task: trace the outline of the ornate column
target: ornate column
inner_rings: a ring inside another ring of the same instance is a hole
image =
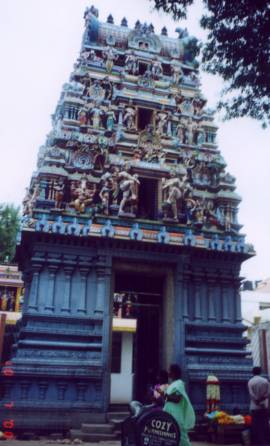
[[[188,320],[189,319],[188,306],[188,278],[186,277],[185,276],[182,282],[183,296],[183,303],[182,316],[184,320]]]
[[[63,299],[62,307],[61,308],[61,312],[65,312],[70,313],[71,311],[71,287],[72,275],[75,267],[66,265],[64,266],[65,278],[65,283]]]
[[[221,281],[221,287],[222,305],[222,320],[223,322],[227,322],[230,320],[229,313],[229,299],[228,288],[227,283],[223,281],[222,283]]]
[[[16,290],[15,305],[15,312],[18,312],[20,307],[20,298],[22,290],[22,287],[18,287]]]
[[[48,266],[49,274],[49,280],[48,287],[47,300],[45,306],[45,310],[53,312],[55,309],[55,279],[56,273],[59,267],[58,265],[50,265]]]
[[[110,273],[108,270],[105,266],[97,266],[96,269],[96,278],[97,282],[96,293],[96,302],[95,313],[98,314],[103,315],[104,311],[105,296],[106,290],[106,280],[107,282],[109,275],[110,277]]]
[[[236,323],[241,323],[242,321],[241,301],[241,297],[239,289],[239,284],[237,283],[235,284],[234,285],[234,298],[235,304],[234,309],[235,313],[234,315],[234,319]]]
[[[211,321],[215,321],[216,319],[216,306],[214,289],[215,287],[215,281],[210,279],[208,279],[207,284],[208,288],[207,292],[208,290],[208,320]]]
[[[77,312],[86,314],[87,312],[87,279],[89,272],[89,268],[87,267],[80,267],[79,265],[79,269],[81,278],[81,288],[79,304],[77,310]]]
[[[33,271],[32,280],[30,288],[28,305],[28,309],[38,311],[38,298],[39,282],[40,272],[42,268],[42,264],[35,264],[34,262],[33,267]],[[30,279],[29,277],[28,275],[28,279]]]
[[[119,108],[118,122],[118,126],[121,127],[123,126],[123,108]]]
[[[198,321],[202,319],[202,314],[201,301],[200,292],[201,282],[199,278],[195,277],[194,280],[194,307],[195,305],[194,312],[194,318],[197,322]]]

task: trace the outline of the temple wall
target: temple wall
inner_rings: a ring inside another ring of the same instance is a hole
[[[205,266],[194,256],[183,254],[144,252],[134,248],[130,249],[117,249],[108,243],[103,246],[89,242],[87,246],[39,243],[33,244],[32,254],[25,268],[27,284],[22,327],[12,360],[14,375],[6,380],[4,402],[15,401],[13,413],[18,427],[27,429],[34,425],[40,429],[65,429],[78,426],[93,414],[99,414],[100,419],[104,419],[109,405],[110,389],[110,353],[112,306],[112,273],[117,264],[113,259],[123,262],[127,271],[144,263],[143,274],[147,271],[163,271],[166,275],[163,298],[162,367],[166,367],[173,361],[182,365],[190,396],[197,411],[203,412],[205,407],[205,379],[210,372],[215,373],[222,382],[222,406],[231,409],[235,406],[247,407],[246,383],[251,365],[250,360],[246,358],[245,341],[242,337],[243,327],[241,321],[238,287],[239,283],[237,265],[233,271],[230,261],[220,269],[221,261],[205,259]]]

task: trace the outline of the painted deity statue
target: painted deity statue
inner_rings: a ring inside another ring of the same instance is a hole
[[[184,143],[185,141],[185,126],[184,124],[180,122],[177,126],[175,130],[175,134],[178,139],[180,143]]]
[[[178,221],[178,203],[180,199],[183,195],[183,186],[184,182],[177,176],[175,172],[171,172],[169,179],[162,178],[162,189],[164,193],[165,200],[164,201],[165,205],[164,209],[165,217],[168,217],[168,209],[170,209],[172,213],[174,221]]]
[[[175,60],[171,63],[172,76],[172,80],[173,84],[178,85],[182,78],[183,74],[183,72],[180,63]]]
[[[113,130],[114,124],[116,120],[115,112],[109,107],[106,107],[105,110],[106,122],[106,126],[107,130],[111,132]]]
[[[107,47],[103,53],[103,58],[105,62],[106,70],[109,74],[110,72],[111,74],[114,63],[114,62],[117,58],[116,52],[112,47],[108,46]]]
[[[101,117],[103,113],[101,109],[97,106],[97,103],[94,103],[94,107],[89,111],[89,113],[92,118],[92,122],[93,128],[94,128],[98,129],[101,125]]]
[[[35,184],[34,189],[32,195],[27,187],[26,190],[26,194],[23,200],[23,215],[27,215],[30,217],[34,216],[33,215],[33,211],[36,203],[36,201],[39,195],[39,184]]]
[[[64,195],[64,189],[65,187],[63,181],[59,180],[60,181],[56,181],[53,186],[54,192],[55,203],[55,207],[56,209],[60,209],[62,206]]]
[[[167,134],[168,128],[168,114],[162,111],[158,113],[157,112],[156,123],[156,130],[157,134],[162,135]]]
[[[192,118],[189,118],[187,122],[186,123],[186,140],[185,142],[190,145],[193,145],[194,143],[194,133],[196,128],[196,124],[194,124]]]
[[[112,99],[113,91],[113,85],[110,81],[108,76],[104,76],[106,77],[101,81],[101,87],[103,88],[104,92],[104,99],[106,100],[110,100]]]
[[[138,74],[138,70],[139,70],[137,57],[135,56],[133,50],[131,53],[127,55],[125,62],[125,71],[129,73],[129,74],[136,75]]]
[[[125,110],[123,120],[124,125],[130,130],[135,128],[136,111],[134,108],[130,107],[126,107]]]
[[[111,192],[113,189],[113,180],[111,172],[107,172],[102,175],[101,180],[102,187],[99,193],[99,195],[101,202],[104,214],[109,216],[109,208],[110,196]]]
[[[140,183],[138,179],[138,175],[136,174],[132,175],[127,171],[125,170],[118,173],[118,179],[120,182],[119,187],[122,192],[122,201],[121,199],[118,215],[120,216],[126,213],[126,207],[128,206],[136,203],[138,199],[138,186]]]
[[[151,72],[152,70],[152,75],[154,79],[160,79],[162,77],[163,73],[162,64],[156,59],[155,59],[152,65]]]
[[[81,126],[87,125],[87,119],[88,121],[87,115],[87,111],[88,111],[86,107],[85,106],[81,108],[78,113],[78,117],[80,125]]]
[[[87,178],[83,177],[82,178],[79,187],[76,188],[73,192],[73,197],[75,198],[73,204],[77,212],[84,213],[88,205],[92,204],[95,192],[95,187],[92,189],[89,188],[87,184]]]
[[[206,100],[201,97],[197,96],[193,99],[192,103],[194,110],[194,115],[201,115],[203,110],[204,105],[206,104]]]

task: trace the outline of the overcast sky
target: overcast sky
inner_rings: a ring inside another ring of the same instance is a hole
[[[38,147],[44,143],[46,135],[51,130],[51,115],[54,111],[63,83],[67,81],[79,52],[84,28],[83,14],[86,7],[93,3],[87,0],[5,0],[1,3],[0,26],[0,51],[2,63],[0,73],[0,97],[1,173],[0,202],[11,202],[20,205],[33,170],[35,170]],[[237,177],[237,191],[242,197],[239,214],[239,222],[244,225],[242,231],[247,234],[247,241],[254,244],[257,252],[256,257],[243,264],[242,275],[252,280],[270,276],[270,246],[269,229],[270,213],[269,172],[270,156],[269,143],[270,131],[262,129],[259,123],[248,119],[239,119],[224,123],[217,117],[216,121],[219,126],[218,141],[221,152],[227,162],[229,172]],[[175,23],[167,16],[152,11],[151,3],[147,0],[96,0],[95,5],[99,10],[101,20],[106,20],[109,13],[113,14],[116,25],[125,16],[132,27],[137,19],[153,23],[158,34],[164,25],[168,28],[170,36],[178,36],[174,31],[177,26],[188,27],[189,33],[203,39],[204,35],[198,24],[201,8],[200,1],[191,9],[187,22]],[[208,106],[214,106],[222,84],[220,80],[211,76],[202,75],[202,92],[208,99]]]

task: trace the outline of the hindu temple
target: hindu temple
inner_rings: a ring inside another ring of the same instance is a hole
[[[17,250],[17,260],[24,277],[25,291],[20,330],[11,356],[12,374],[4,373],[5,392],[2,403],[13,402],[13,417],[18,428],[63,430],[78,426],[96,414],[105,418],[110,404],[125,404],[134,399],[143,400],[153,373],[174,363],[181,364],[192,402],[198,414],[204,412],[206,379],[209,373],[218,376],[221,383],[222,408],[247,407],[248,399],[246,384],[251,367],[241,314],[239,287],[241,263],[254,254],[253,246],[246,243],[237,216],[240,198],[235,189],[235,179],[226,169],[226,163],[217,146],[214,115],[200,89],[197,40],[179,27],[175,37],[170,37],[165,26],[158,34],[152,25],[138,21],[130,28],[125,17],[116,25],[111,14],[104,24],[93,5],[84,14],[85,26],[80,53],[69,79],[64,85],[52,119],[52,128],[38,154],[37,169],[33,174],[23,202],[23,215]]]

